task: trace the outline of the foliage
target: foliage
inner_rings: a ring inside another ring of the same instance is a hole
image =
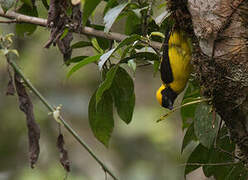
[[[154,75],[159,69],[159,64],[161,57],[161,52],[153,47],[150,42],[153,41],[162,42],[165,37],[163,33],[171,21],[168,17],[172,13],[164,9],[162,13],[157,16],[153,15],[154,4],[144,1],[127,1],[120,3],[116,0],[101,1],[99,0],[84,0],[82,7],[82,23],[81,20],[81,11],[74,12],[75,6],[70,3],[63,6],[67,12],[63,12],[66,18],[63,25],[58,23],[54,28],[51,23],[48,26],[52,29],[48,47],[52,44],[57,44],[65,59],[65,65],[75,64],[69,70],[67,76],[68,78],[86,65],[92,63],[97,64],[101,75],[101,82],[96,90],[91,97],[88,108],[88,115],[91,128],[96,138],[107,147],[109,143],[114,127],[115,122],[113,113],[115,108],[121,120],[128,124],[132,121],[132,119],[135,103],[134,82],[129,72],[130,70],[135,72],[137,67],[141,65],[153,65]],[[184,106],[183,105],[201,99],[200,88],[195,81],[191,79],[185,93],[182,102],[181,114],[182,118],[182,129],[186,131],[181,149],[182,153],[186,147],[193,141],[197,142],[198,144],[189,157],[185,169],[185,175],[202,166],[204,174],[208,177],[213,176],[217,179],[238,179],[242,173],[242,178],[248,176],[248,172],[241,163],[236,161],[234,152],[235,148],[234,144],[230,141],[227,130],[224,125],[222,126],[220,118],[213,108],[210,102],[204,103],[195,103]],[[111,32],[112,25],[125,17],[126,21],[124,30],[127,37],[119,43],[97,37],[87,36],[89,41],[79,41],[70,46],[72,38],[71,31],[76,31],[69,24],[75,20],[81,24],[77,28],[87,25],[98,30],[103,30],[107,33]],[[24,0],[16,5],[14,0],[0,1],[2,9],[6,12],[18,4],[18,13],[36,17],[39,16],[37,8],[32,1]],[[17,35],[22,36],[30,35],[36,31],[36,24],[16,24],[16,31]],[[95,10],[99,5],[104,5],[103,16],[104,26],[92,23],[92,18]],[[95,50],[95,55],[91,56],[82,55],[71,58],[71,54],[74,49],[84,48],[89,47]],[[48,5],[47,1],[42,1],[45,8],[47,9]],[[4,48],[1,47],[1,52],[6,53]],[[165,5],[157,5],[161,8]],[[76,18],[80,16],[80,21]],[[57,32],[56,36],[52,33]],[[53,20],[57,18],[54,15]],[[65,48],[69,45],[70,48]]]

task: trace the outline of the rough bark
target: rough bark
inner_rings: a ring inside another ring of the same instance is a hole
[[[194,68],[201,86],[204,87],[204,95],[213,98],[213,105],[224,121],[230,132],[231,138],[239,147],[243,156],[248,160],[248,76],[248,0],[188,0],[188,9],[192,18],[194,33],[197,38],[199,43],[195,45],[195,51],[193,59]]]

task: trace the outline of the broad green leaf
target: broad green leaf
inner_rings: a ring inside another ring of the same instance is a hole
[[[182,153],[184,149],[190,142],[194,141],[198,140],[197,139],[194,133],[194,124],[192,123],[187,130],[184,136],[183,142],[182,144],[181,153]]]
[[[225,163],[230,162],[234,162],[234,157],[230,156],[231,153],[232,155],[235,149],[235,144],[230,141],[227,129],[225,128],[223,128],[220,133],[217,141],[216,144],[217,149],[216,149],[212,146],[210,150],[209,151],[209,157],[207,163],[210,164]],[[233,165],[229,164],[229,165],[216,166],[204,165],[203,167],[203,171],[206,177],[214,176],[216,180],[221,180],[225,179],[225,178],[232,168],[233,166],[237,166],[237,164]],[[222,151],[220,150],[221,148],[222,150]]]
[[[183,130],[188,127],[189,127],[192,122],[194,118],[195,112],[195,110],[198,104],[194,104],[186,106],[185,106],[181,108],[182,126],[183,124],[182,128]],[[195,100],[200,97],[200,88],[195,82],[189,81],[187,89],[185,93],[181,104],[184,105],[182,104],[188,103]]]
[[[116,50],[126,45],[128,45],[142,38],[140,37],[142,36],[137,35],[133,35],[131,36],[130,36],[125,39],[121,42],[119,44],[117,47],[112,49],[101,56],[100,60],[98,65],[100,70],[101,70],[103,66],[105,63]]]
[[[215,138],[216,138],[218,129],[218,125],[220,120],[220,116],[217,114],[213,124],[213,115],[211,111],[211,106],[208,105],[204,103],[200,103],[196,108],[194,122],[194,128],[195,134],[197,138],[204,147],[210,148],[213,143]]]
[[[37,26],[37,25],[25,23],[19,23],[21,24],[16,24],[16,33],[20,36],[24,36],[25,34],[30,35],[36,30]],[[36,7],[30,7],[29,5],[23,4],[19,10],[18,9],[18,13],[30,16],[37,17],[38,17],[38,13]]]
[[[74,66],[73,66],[69,72],[67,73],[67,77],[68,79],[71,75],[84,66],[90,63],[98,61],[101,55],[99,53],[99,55],[87,57],[88,58],[84,58],[84,56],[74,57],[78,59],[77,60],[81,59],[82,61],[78,63]],[[74,60],[75,62],[75,59]]]
[[[88,114],[90,126],[96,138],[101,142],[107,147],[108,147],[109,141],[114,127],[113,110],[113,101],[111,96],[108,91],[105,91],[100,101],[96,107],[96,92],[91,98],[89,104],[88,110]]]
[[[83,10],[82,24],[84,27],[88,19],[91,15],[97,6],[101,1],[102,0],[85,0]]]
[[[117,110],[117,112],[120,118],[127,124],[131,122],[134,108],[135,102],[135,97],[133,80],[130,76],[126,71],[126,70],[120,67],[119,67],[117,71],[111,87],[111,93],[112,93],[115,104],[115,106]]]
[[[105,14],[104,19],[105,28],[104,30],[105,32],[109,32],[109,31],[113,24],[116,19],[122,11],[129,3],[127,2],[124,3],[119,5],[107,11],[106,16]]]
[[[194,150],[191,154],[187,161],[187,164],[189,165],[186,165],[184,173],[185,176],[189,173],[200,167],[200,165],[193,165],[189,163],[198,163],[205,164],[207,162],[208,158],[208,149],[203,146],[200,143]]]
[[[129,35],[134,34],[142,34],[141,27],[141,19],[136,15],[132,12],[129,12],[127,16],[125,27],[125,34]]]
[[[0,3],[2,8],[5,13],[12,7],[13,7],[14,3],[15,5],[16,0],[0,0]]]
[[[113,65],[109,71],[108,71],[104,80],[100,85],[98,89],[97,88],[96,97],[96,104],[97,106],[100,101],[102,97],[102,96],[106,90],[107,90],[111,87],[113,80],[115,77],[115,75],[119,66],[117,65],[114,66]]]
[[[78,42],[77,42],[70,47],[73,49],[80,48],[90,46],[92,46],[91,42],[84,41],[80,41]]]

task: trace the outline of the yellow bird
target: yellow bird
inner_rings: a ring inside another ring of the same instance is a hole
[[[163,56],[160,69],[161,73],[161,78],[163,82],[160,88],[157,90],[156,97],[161,106],[169,109],[173,109],[173,105],[176,98],[184,89],[186,85],[190,75],[192,68],[190,63],[192,51],[192,48],[190,39],[184,31],[175,29],[169,35],[165,43],[166,43],[163,50]]]

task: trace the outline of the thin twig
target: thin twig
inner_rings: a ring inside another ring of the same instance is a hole
[[[4,11],[0,9],[0,16],[3,17],[10,19],[15,19],[17,23],[26,23],[35,24],[40,26],[47,27],[47,21],[46,19],[29,16],[14,12],[15,11],[9,11],[6,13],[2,12]],[[86,27],[82,27],[82,28],[80,31],[81,34],[89,35],[93,36],[100,37],[111,40],[114,40],[119,42],[123,40],[128,37],[129,36],[127,36],[123,34],[112,32],[106,33],[103,31],[97,30],[93,28],[85,26]],[[149,45],[154,48],[156,49],[160,49],[161,45],[161,43],[153,41],[151,41]],[[79,32],[74,32],[77,33]]]
[[[187,163],[181,164],[178,166],[225,166],[232,165],[236,165],[242,162],[238,161],[236,162],[230,162],[216,163]]]
[[[163,120],[171,114],[176,111],[182,108],[183,107],[194,104],[196,104],[204,102],[211,101],[212,99],[210,98],[208,99],[200,99],[193,101],[192,101],[188,103],[186,103],[182,105],[177,106],[170,111],[165,114],[159,118],[156,122],[159,122]]]
[[[0,23],[7,23],[8,24],[12,23],[16,23],[18,22],[14,19],[12,20],[0,20]]]
[[[64,120],[62,116],[60,114],[59,118],[62,124],[64,125],[65,129],[69,131],[69,132],[82,146],[98,163],[103,169],[106,172],[115,180],[118,180],[111,170],[109,170],[107,166],[98,158],[92,150],[81,138],[68,123]],[[54,108],[41,94],[33,85],[24,75],[24,74],[22,71],[15,62],[11,59],[8,60],[9,63],[18,74],[20,75],[27,86],[40,100],[47,108],[50,112],[54,112]]]

